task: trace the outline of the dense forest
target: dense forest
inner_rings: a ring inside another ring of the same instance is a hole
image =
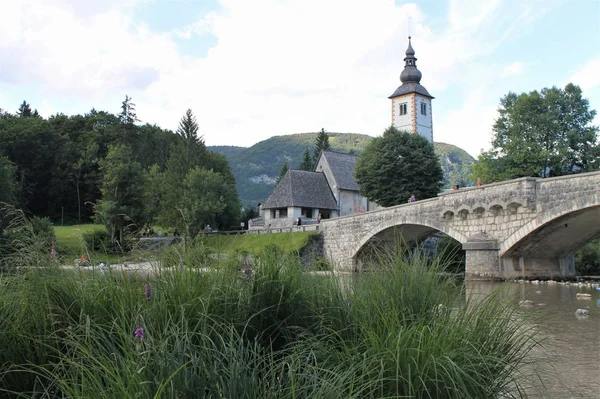
[[[140,228],[146,223],[155,221],[177,226],[181,215],[174,214],[173,209],[185,210],[187,220],[202,224],[211,223],[222,228],[238,226],[240,205],[235,188],[235,181],[225,157],[207,150],[200,136],[194,116],[189,109],[183,117],[176,133],[154,125],[138,123],[132,98],[126,97],[119,115],[93,109],[84,115],[69,116],[58,114],[44,119],[24,101],[15,114],[0,110],[0,172],[1,192],[12,193],[0,199],[24,210],[27,214],[49,218],[57,224],[81,223],[95,221],[118,230],[126,216]]]

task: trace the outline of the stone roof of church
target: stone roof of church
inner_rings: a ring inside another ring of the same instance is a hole
[[[353,155],[329,151],[323,151],[321,156],[325,157],[326,160],[333,175],[335,182],[339,189],[359,191],[359,188],[354,176],[354,169],[358,157]]]
[[[334,210],[338,208],[337,204],[331,190],[323,173],[290,169],[284,176],[266,201],[262,206],[263,209],[278,208],[283,208],[288,206],[327,209]]]

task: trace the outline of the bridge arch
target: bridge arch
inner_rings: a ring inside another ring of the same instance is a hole
[[[595,194],[581,196],[563,204],[559,208],[549,209],[540,213],[504,240],[501,244],[499,250],[499,256],[531,256],[556,257],[569,254],[587,242],[600,237],[600,195]]]
[[[467,237],[460,232],[450,227],[446,224],[437,220],[430,218],[414,218],[409,216],[397,215],[376,225],[361,236],[357,244],[352,251],[351,258],[355,260],[364,248],[378,236],[385,232],[395,228],[405,226],[407,227],[412,226],[417,227],[417,231],[422,232],[425,230],[437,231],[441,232],[462,243],[467,242]]]

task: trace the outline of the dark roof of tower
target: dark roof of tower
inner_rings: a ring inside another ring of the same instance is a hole
[[[387,98],[393,98],[404,94],[413,93],[417,93],[430,98],[434,98],[428,92],[420,83],[422,77],[422,73],[418,69],[416,65],[417,58],[415,57],[415,53],[411,43],[411,38],[409,35],[409,42],[408,47],[405,53],[406,57],[404,58],[405,66],[400,76],[400,78],[402,85],[396,89],[396,91],[390,96]]]
[[[417,93],[430,98],[435,98],[429,94],[425,87],[417,83],[410,83],[405,83],[398,87],[392,95],[387,98],[391,98],[389,99],[399,96],[410,93]]]
[[[356,156],[348,154],[330,151],[323,151],[321,156],[325,157],[331,171],[336,184],[339,189],[359,191],[359,188],[354,176],[354,168],[358,158]]]
[[[282,208],[290,206],[297,207],[305,207],[334,210],[338,208],[337,204],[325,177],[323,173],[290,169],[284,176],[275,188],[267,200],[262,206],[263,209],[278,208]]]

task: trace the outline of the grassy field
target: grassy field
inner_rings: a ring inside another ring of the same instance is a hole
[[[273,244],[286,252],[297,252],[306,246],[312,236],[316,235],[316,232],[295,232],[293,233],[283,233],[252,235],[225,235],[203,236],[196,239],[202,241],[208,247],[217,253],[231,253],[243,251],[250,253],[259,253],[266,247]]]
[[[92,224],[80,224],[82,225],[64,226],[54,226],[54,230],[56,237],[56,242],[58,249],[69,254],[75,255],[82,254],[85,249],[85,246],[82,239],[82,234],[86,232],[97,230],[103,230],[105,226]]]
[[[196,237],[195,242],[202,242],[212,253],[231,254],[239,252],[258,253],[268,246],[273,245],[278,247],[285,252],[294,253],[306,246],[310,239],[317,232],[297,232],[293,233],[285,233],[258,235],[208,235]],[[115,263],[134,260],[141,256],[146,259],[158,258],[158,254],[135,251],[123,254],[117,254],[97,253],[86,251],[82,237],[83,233],[95,230],[102,230],[105,226],[90,224],[68,226],[55,226],[54,228],[59,255],[69,261],[78,258],[83,254],[87,252],[93,261],[101,260]]]

